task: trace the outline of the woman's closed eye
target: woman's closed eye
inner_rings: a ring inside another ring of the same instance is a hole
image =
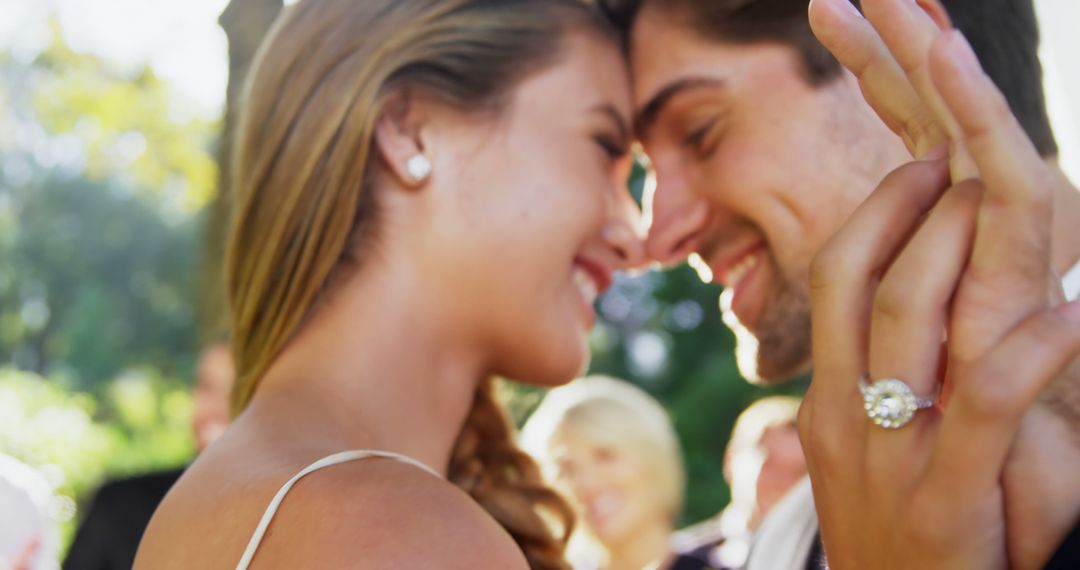
[[[629,150],[627,146],[619,141],[618,138],[612,135],[599,135],[594,138],[598,145],[604,152],[608,159],[614,162],[619,160],[628,155]]]
[[[703,157],[710,151],[710,144],[714,138],[710,136],[714,132],[720,121],[720,117],[714,117],[701,124],[684,137],[683,142],[684,146],[694,151],[699,157]]]

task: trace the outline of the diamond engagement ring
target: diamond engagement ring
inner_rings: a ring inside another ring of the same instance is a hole
[[[917,398],[910,388],[904,381],[897,379],[885,379],[869,384],[865,377],[859,379],[859,389],[863,396],[865,409],[868,417],[877,425],[889,429],[899,429],[907,424],[918,410],[929,408],[934,405],[934,400]]]

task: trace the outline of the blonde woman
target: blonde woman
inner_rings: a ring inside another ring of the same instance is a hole
[[[515,447],[511,427],[492,397],[491,379],[495,374],[549,387],[579,375],[589,357],[587,338],[595,319],[593,300],[610,284],[612,272],[638,264],[643,255],[636,231],[635,207],[624,185],[631,110],[628,74],[616,37],[592,7],[574,0],[302,0],[286,10],[260,51],[246,90],[234,161],[235,217],[225,260],[237,379],[233,393],[234,423],[191,467],[166,498],[147,530],[135,564],[138,569],[203,568],[564,568],[563,545],[572,517],[561,499],[544,485],[533,461]]]
[[[682,555],[672,552],[671,537],[675,522],[682,508],[685,476],[680,446],[666,411],[650,395],[630,384],[613,378],[593,376],[552,391],[528,421],[522,432],[523,446],[540,458],[549,476],[568,492],[581,513],[583,526],[574,538],[571,557],[578,568],[601,568],[609,570],[676,569],[699,569],[707,567],[707,561],[692,554]]]

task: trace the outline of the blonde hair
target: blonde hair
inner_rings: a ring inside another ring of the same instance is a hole
[[[527,422],[522,431],[522,446],[537,457],[550,473],[556,469],[551,454],[551,443],[561,433],[572,433],[583,436],[587,441],[608,444],[632,457],[645,469],[649,471],[672,523],[676,520],[682,510],[686,479],[680,444],[672,423],[664,408],[650,395],[628,382],[605,376],[590,376],[551,391]]]
[[[789,396],[773,396],[757,400],[743,411],[737,419],[725,452],[725,476],[731,488],[731,503],[725,510],[728,526],[739,526],[741,531],[748,525],[757,502],[756,481],[764,459],[764,452],[761,448],[762,441],[769,428],[788,427],[795,429],[798,412],[801,402],[800,398]]]
[[[312,312],[342,266],[362,261],[362,249],[376,231],[377,197],[373,191],[377,162],[373,157],[373,130],[389,99],[407,89],[419,89],[463,110],[498,112],[510,90],[531,73],[556,62],[564,35],[572,27],[616,37],[596,9],[579,0],[302,0],[284,11],[259,50],[245,89],[233,160],[234,217],[229,237],[225,269],[237,376],[232,399],[233,412],[238,414],[252,398],[264,373]],[[482,383],[452,456],[449,477],[472,495],[517,540],[533,568],[563,568],[562,550],[573,519],[563,501],[543,485],[533,462],[515,447],[507,418],[493,399],[489,381]],[[558,523],[563,536],[556,536],[550,521]]]

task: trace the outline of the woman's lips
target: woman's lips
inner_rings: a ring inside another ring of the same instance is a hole
[[[572,280],[579,294],[587,316],[586,320],[590,328],[595,324],[596,316],[594,305],[597,299],[605,290],[609,288],[613,280],[612,271],[603,264],[579,255],[574,261],[572,273]]]
[[[590,306],[594,304],[599,295],[599,286],[594,278],[590,275],[588,271],[579,266],[575,266],[572,276],[575,285],[586,304]]]

